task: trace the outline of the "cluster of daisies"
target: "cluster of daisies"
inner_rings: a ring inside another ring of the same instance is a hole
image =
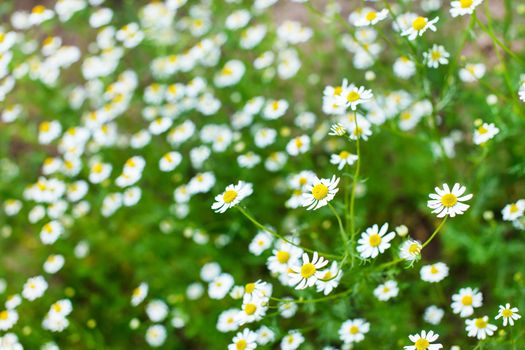
[[[315,31],[298,21],[288,19],[273,25],[264,19],[278,0],[254,0],[247,7],[236,0],[219,1],[220,6],[231,6],[223,18],[216,15],[212,1],[165,0],[145,3],[130,22],[122,23],[119,14],[102,0],[56,0],[50,8],[40,4],[28,11],[16,10],[0,28],[0,120],[7,128],[28,122],[33,127],[36,141],[47,154],[30,184],[2,202],[2,211],[9,220],[23,219],[39,228],[36,233],[46,253],[41,274],[28,279],[22,286],[0,284],[1,293],[9,291],[0,315],[0,332],[10,332],[24,315],[17,311],[20,305],[31,304],[61,281],[60,271],[72,258],[83,259],[91,254],[89,237],[79,239],[75,233],[75,221],[100,215],[111,219],[118,211],[138,205],[151,184],[146,178],[152,173],[158,175],[170,193],[172,214],[181,222],[190,221],[191,201],[207,200],[227,180],[216,164],[233,165],[233,171],[262,172],[282,178],[286,209],[336,210],[332,203],[342,187],[340,172],[356,169],[360,161],[359,145],[388,126],[408,134],[428,118],[442,123],[431,97],[402,89],[380,92],[344,79],[337,85],[323,87],[321,111],[329,118],[319,118],[305,105],[281,96],[278,90],[252,90],[254,78],[271,87],[295,78],[303,66],[300,46],[312,40]],[[235,332],[228,350],[248,350],[279,342],[281,350],[295,350],[307,340],[300,329],[289,329],[285,334],[270,326],[247,327],[269,318],[271,306],[283,319],[293,318],[300,306],[292,297],[272,298],[273,284],[261,280],[237,286],[232,274],[223,271],[218,263],[212,262],[201,267],[200,280],[185,287],[187,300],[196,301],[206,296],[215,301],[229,297],[239,302],[240,308],[227,309],[218,316],[216,328],[221,333]],[[253,255],[263,257],[269,275],[289,290],[314,290],[326,297],[339,287],[349,263],[344,259],[327,259],[322,253],[304,247],[297,233],[279,235],[272,227],[261,227],[247,248]],[[354,30],[339,37],[341,45],[352,57],[353,67],[364,71],[368,83],[377,78],[370,68],[381,59],[384,23],[390,22],[397,39],[420,45],[423,34],[437,31],[439,17],[430,15],[441,7],[441,0],[422,0],[420,6],[425,14],[402,12],[398,5],[383,9],[363,7],[351,12],[345,22]],[[343,240],[341,246],[370,266],[402,238],[396,247],[399,260],[415,265],[427,243],[408,237],[408,227],[401,225],[392,230],[387,222],[356,231],[354,246]],[[138,331],[146,318],[145,341],[154,348],[166,343],[171,328],[182,329],[190,318],[180,307],[170,307],[161,295],[145,302],[144,314],[130,319],[130,328]],[[418,76],[418,69],[438,69],[454,59],[444,45],[433,44],[416,54],[397,55],[392,67],[394,75],[402,81]],[[438,218],[451,218],[467,212],[472,194],[467,194],[465,185],[436,187],[426,204]],[[251,181],[237,181],[215,196],[211,209],[220,215],[233,208],[253,220],[241,201],[257,194]],[[45,305],[49,311],[41,318],[41,328],[52,333],[66,331],[75,315],[72,296]],[[322,169],[282,171],[310,154],[328,135],[340,137],[326,147],[331,177],[318,177]],[[342,322],[338,334],[345,350],[364,340],[372,325],[365,318],[353,318]],[[474,316],[474,309],[482,306],[482,295],[477,289],[463,288],[452,296],[452,312],[463,318]],[[66,103],[64,108],[38,110],[35,126],[27,92],[38,86]],[[461,83],[476,86],[488,70],[482,62],[463,62],[456,73]],[[468,336],[484,339],[497,329],[486,316],[464,320]],[[406,350],[440,349],[435,331],[424,331],[410,336]],[[449,268],[443,261],[421,266],[420,277],[423,282],[437,283],[449,276]],[[483,147],[501,131],[494,123],[476,120],[472,142]],[[391,275],[372,289],[376,299],[383,303],[399,296],[401,287]],[[457,129],[432,145],[434,153],[453,158],[455,145],[465,139]],[[524,229],[525,199],[503,207],[503,220],[512,222],[515,227]],[[62,25],[85,26],[93,40],[84,46],[60,36]],[[471,15],[484,0],[460,0],[449,3],[451,17]],[[518,308],[502,304],[495,318],[510,326],[521,317]],[[138,308],[151,293],[148,281],[142,281],[131,294],[131,305]],[[434,326],[440,323],[445,311],[434,304],[425,309],[424,320]],[[0,337],[0,349],[23,349],[16,333],[6,333]],[[337,21],[342,11],[336,2],[327,6],[325,16]],[[200,245],[208,242],[205,232],[185,230]],[[72,255],[57,249],[59,241],[71,242]],[[525,102],[525,79],[521,77],[518,97]],[[44,344],[42,350],[55,350],[59,347],[52,342]],[[315,85],[320,77],[311,74],[309,80]],[[42,38],[34,36],[39,29],[48,34]],[[67,119],[55,117],[67,110]]]

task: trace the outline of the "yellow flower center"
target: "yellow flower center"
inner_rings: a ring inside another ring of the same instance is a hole
[[[225,75],[227,75],[228,76],[233,74],[233,70],[232,69],[228,67],[224,67],[222,70],[222,74]]]
[[[433,60],[437,60],[441,58],[441,52],[437,51],[432,51],[431,54],[431,56]]]
[[[401,120],[410,120],[412,117],[411,113],[409,112],[402,112],[400,116]]]
[[[5,311],[1,311],[0,314],[0,320],[3,320],[4,321],[8,319],[9,315],[8,311],[4,310]]]
[[[418,17],[413,21],[412,26],[414,30],[419,31],[423,29],[426,25],[427,23],[427,19],[423,17]]]
[[[360,97],[359,93],[355,91],[351,91],[347,96],[347,101],[350,102],[354,102],[360,99]]]
[[[432,265],[430,271],[432,274],[436,274],[440,271],[434,266],[436,265]]]
[[[307,278],[309,278],[314,275],[316,271],[316,267],[311,263],[307,263],[302,266],[301,269],[300,273],[302,277]]]
[[[477,318],[475,321],[475,326],[479,329],[485,329],[487,325],[489,323],[482,318]]]
[[[367,21],[372,21],[377,18],[377,12],[375,11],[371,11],[367,13],[365,18],[366,18]]]
[[[250,284],[246,284],[245,288],[245,292],[249,294],[253,293],[253,292],[255,289],[255,283],[248,283]]]
[[[471,295],[466,295],[462,297],[461,301],[463,305],[468,306],[472,305],[473,300]]]
[[[52,307],[55,312],[59,313],[62,309],[61,305],[57,303],[54,303]]]
[[[347,159],[349,156],[350,155],[349,152],[345,151],[341,151],[343,152],[340,152],[339,157],[342,159]]]
[[[274,101],[272,104],[272,108],[274,111],[278,110],[279,106],[279,102],[278,101]]]
[[[101,173],[103,169],[103,168],[102,164],[98,163],[96,163],[93,167],[92,169],[94,173]]]
[[[349,330],[350,334],[353,334],[354,335],[359,333],[359,328],[357,326],[353,325],[352,325]]]
[[[457,197],[453,194],[449,193],[444,195],[441,197],[441,202],[443,206],[448,207],[453,207],[457,202]]]
[[[48,122],[43,122],[40,124],[40,128],[39,128],[41,132],[48,132],[50,130],[51,124]]]
[[[334,95],[335,95],[339,96],[342,92],[342,90],[343,90],[341,86],[338,86],[334,88]]]
[[[38,5],[34,7],[33,6],[32,13],[38,14],[41,14],[45,12],[46,8],[45,7],[41,5]]]
[[[408,249],[409,253],[413,255],[418,254],[419,254],[421,249],[420,245],[416,243],[412,243],[409,247]]]
[[[515,213],[519,211],[519,210],[518,206],[514,203],[512,204],[511,204],[510,208],[510,212],[513,213]]]
[[[472,5],[473,1],[474,0],[460,0],[460,6],[463,8],[468,8]]]
[[[225,203],[229,203],[233,202],[238,195],[238,194],[235,190],[227,190],[223,195],[223,199]]]
[[[482,134],[486,134],[488,131],[488,129],[483,126],[480,126],[478,129],[478,133],[484,135]]]
[[[378,235],[380,234],[375,233],[369,236],[369,242],[372,247],[376,247],[379,246],[382,240],[381,236]]]
[[[294,141],[297,148],[301,148],[303,146],[303,142],[302,142],[301,138],[297,137]]]
[[[289,252],[283,251],[278,251],[276,255],[278,262],[282,264],[287,263],[290,257],[290,256]]]
[[[247,344],[246,340],[242,339],[236,342],[236,350],[245,350],[247,346]]]
[[[508,318],[512,316],[513,314],[513,313],[510,309],[506,309],[502,311],[502,315],[503,317]]]
[[[246,313],[248,315],[252,315],[256,312],[257,308],[255,304],[250,304],[252,303],[248,304],[244,307],[245,314]]]
[[[325,198],[327,196],[328,192],[328,187],[325,185],[321,183],[320,183],[318,184],[317,184],[313,187],[312,192],[313,197],[317,200],[321,200]]]
[[[429,345],[430,345],[429,341],[423,338],[419,338],[415,343],[416,350],[424,350],[428,349]]]

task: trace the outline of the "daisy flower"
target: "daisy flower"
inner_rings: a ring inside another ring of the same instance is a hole
[[[491,139],[496,135],[498,134],[500,130],[493,123],[487,124],[489,123],[483,123],[483,124],[476,128],[474,132],[473,140],[476,145],[479,145],[484,143]]]
[[[350,107],[354,112],[358,105],[366,101],[370,100],[373,96],[372,90],[367,89],[363,86],[358,87],[353,84],[347,85],[349,86],[344,87],[345,84],[343,82],[343,89],[340,95],[335,96],[335,100],[338,104],[346,106],[346,108]]]
[[[303,253],[302,260],[302,265],[292,266],[291,265],[289,274],[290,280],[290,285],[295,285],[298,290],[313,286],[317,281],[319,279],[323,278],[325,273],[319,270],[326,266],[330,262],[322,257],[319,257],[318,253],[314,251],[313,256],[311,262],[307,253]]]
[[[232,343],[228,346],[228,350],[254,350],[257,346],[257,338],[258,338],[256,333],[246,328],[242,331],[236,334],[236,336],[232,339]]]
[[[450,55],[443,46],[434,44],[432,48],[427,52],[423,52],[424,60],[429,68],[437,68],[441,65],[445,65],[449,63],[448,59]]]
[[[379,22],[385,19],[388,15],[388,10],[384,9],[378,12],[373,9],[367,9],[363,11],[361,11],[361,17],[357,18],[354,24],[355,26],[360,27],[372,25],[374,25]]]
[[[436,350],[444,348],[442,344],[431,344],[438,339],[439,335],[431,331],[427,332],[423,330],[420,334],[418,333],[409,336],[410,341],[414,343],[413,345],[405,346],[404,347],[405,350]]]
[[[484,339],[488,336],[492,336],[497,329],[497,326],[488,323],[488,316],[484,316],[482,317],[473,319],[469,319],[465,320],[466,328],[469,337],[475,337],[480,340]]]
[[[389,280],[375,288],[373,292],[377,299],[381,301],[388,301],[388,300],[397,296],[399,292],[399,289],[396,281],[394,280]]]
[[[514,203],[508,204],[503,208],[502,213],[503,220],[508,221],[513,221],[524,215],[525,209],[525,199],[521,199]]]
[[[305,339],[301,333],[297,330],[291,330],[287,335],[282,338],[281,343],[281,350],[294,350],[298,348],[305,340]]]
[[[420,271],[420,276],[423,281],[433,283],[439,282],[449,275],[449,270],[448,266],[445,263],[439,262],[437,263],[423,266]]]
[[[373,258],[377,257],[381,253],[382,253],[391,246],[389,242],[396,237],[395,232],[391,232],[387,233],[388,229],[388,223],[384,223],[379,230],[378,224],[373,225],[373,226],[366,229],[366,231],[361,234],[361,237],[358,241],[357,251],[360,253],[361,258],[365,259],[369,258]]]
[[[432,209],[432,213],[436,213],[439,218],[449,215],[451,217],[458,215],[462,215],[470,206],[461,202],[463,202],[471,199],[473,195],[472,194],[464,195],[466,187],[456,183],[451,190],[447,184],[443,184],[443,190],[436,186],[435,190],[436,192],[429,195],[430,199],[427,203],[427,206]]]
[[[239,202],[253,193],[252,184],[246,182],[240,181],[235,185],[232,184],[226,187],[225,191],[215,197],[215,203],[210,207],[218,213],[223,213],[230,208],[236,206]]]
[[[499,306],[499,310],[498,315],[494,318],[496,319],[503,318],[503,326],[507,326],[507,324],[510,324],[510,326],[514,326],[514,321],[520,319],[521,315],[518,314],[519,310],[517,307],[513,307],[508,303],[507,302],[505,306],[501,305]]]
[[[425,17],[420,16],[415,18],[412,22],[410,26],[403,30],[401,34],[403,36],[408,36],[408,40],[413,40],[417,38],[415,37],[421,36],[429,29],[435,32],[437,29],[434,24],[438,22],[439,18],[440,17],[436,17],[430,21]]]
[[[401,258],[408,261],[413,261],[417,260],[420,256],[421,254],[422,246],[420,242],[412,239],[408,239],[400,246],[399,251],[400,258]]]
[[[330,179],[320,179],[316,177],[312,183],[307,186],[306,191],[303,195],[304,200],[303,207],[307,207],[307,210],[315,210],[327,205],[335,196],[339,190],[337,186],[341,178],[334,176]]]
[[[436,325],[440,323],[444,315],[444,310],[434,305],[428,306],[425,310],[423,317],[424,321],[425,321],[431,324]]]
[[[482,302],[483,298],[482,293],[476,289],[468,288],[461,288],[458,293],[452,296],[452,302],[451,306],[455,314],[459,314],[461,318],[462,317],[470,317],[474,312],[474,308],[482,307]]]
[[[450,14],[453,17],[463,16],[467,14],[472,14],[477,6],[481,4],[484,0],[460,0],[458,1],[452,1],[451,4]]]
[[[364,319],[349,319],[342,324],[338,332],[341,340],[346,344],[361,342],[365,338],[365,334],[369,332],[370,328],[370,324]]]
[[[486,71],[486,66],[482,63],[475,64],[469,63],[470,64],[466,64],[465,68],[462,68],[459,72],[459,76],[462,81],[467,83],[471,83],[476,81],[482,78],[484,75]]]
[[[339,282],[342,277],[342,272],[339,268],[337,262],[334,261],[329,269],[322,271],[322,279],[319,279],[316,283],[317,292],[323,292],[324,295],[327,295],[331,293],[333,289],[337,288]]]
[[[331,156],[330,163],[338,166],[338,170],[342,170],[345,166],[346,165],[352,166],[354,163],[358,158],[358,156],[350,153],[346,151],[343,151],[338,154],[332,154]]]

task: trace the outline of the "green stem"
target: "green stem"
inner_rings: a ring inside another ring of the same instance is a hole
[[[354,266],[355,256],[355,240],[356,236],[355,223],[355,205],[356,187],[357,187],[361,161],[360,142],[360,137],[361,136],[357,135],[356,144],[356,150],[357,156],[356,167],[355,172],[353,178],[352,189],[350,203],[350,223],[351,245],[351,263],[352,267]],[[357,131],[358,126],[357,119],[357,112],[354,112],[354,120]]]
[[[438,226],[434,231],[430,237],[422,244],[422,248],[425,248],[433,239],[438,233],[444,225],[446,222],[448,218],[448,215],[444,217],[444,218]]]
[[[278,239],[285,241],[287,243],[302,249],[307,252],[312,253],[316,252],[316,251],[302,246],[292,241],[281,235],[275,231],[267,227],[260,223],[249,214],[245,209],[240,206],[235,206],[239,211],[258,228],[269,233]],[[343,257],[331,254],[320,252],[318,252],[319,255],[335,260],[341,260]]]
[[[335,208],[329,202],[328,205],[332,212],[335,216],[338,222],[339,227],[341,236],[341,238],[345,247],[345,253],[348,249],[348,236],[346,231],[345,230],[341,219]]]

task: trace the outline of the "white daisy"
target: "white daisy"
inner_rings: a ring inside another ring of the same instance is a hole
[[[436,186],[435,191],[437,192],[429,195],[430,199],[427,203],[427,206],[432,209],[432,213],[436,213],[439,218],[449,215],[451,217],[458,215],[462,215],[470,206],[461,202],[469,200],[474,196],[472,194],[464,195],[466,187],[456,183],[451,190],[447,184],[443,184],[443,190]]]
[[[211,207],[215,212],[219,213],[223,213],[230,208],[236,206],[239,202],[253,193],[252,184],[240,181],[235,185],[232,184],[226,187],[225,191],[215,197],[215,202]]]
[[[405,346],[404,347],[405,350],[437,350],[443,348],[443,344],[431,344],[438,339],[439,335],[431,330],[427,332],[423,330],[420,334],[409,335],[409,339],[414,343],[413,345]]]
[[[381,252],[381,254],[387,249],[391,246],[389,242],[396,237],[395,232],[391,232],[387,233],[388,229],[388,223],[384,223],[379,230],[378,224],[374,224],[372,227],[367,228],[366,231],[361,234],[361,237],[358,241],[357,251],[360,253],[361,258],[365,259],[377,257]]]
[[[337,187],[340,180],[340,178],[334,175],[331,179],[320,179],[316,177],[314,181],[306,187],[306,191],[303,195],[304,199],[303,207],[307,207],[307,210],[315,210],[327,205],[335,196],[339,190]]]
[[[409,239],[402,243],[402,244],[399,249],[399,254],[400,258],[401,258],[408,261],[414,261],[420,258],[421,254],[422,246],[420,242],[412,239]]]
[[[488,316],[484,316],[482,317],[473,319],[469,319],[465,320],[466,328],[469,337],[475,337],[480,340],[484,339],[488,336],[492,336],[497,329],[497,326],[488,323]]]
[[[319,256],[317,252],[314,252],[311,262],[307,253],[303,253],[301,265],[291,266],[288,274],[290,278],[290,285],[295,285],[298,290],[313,286],[317,281],[318,279],[322,279],[325,273],[319,270],[324,267],[330,262]]]
[[[483,123],[483,124],[476,128],[474,132],[473,140],[476,145],[479,145],[484,143],[491,139],[496,135],[498,134],[500,130],[492,123]]]
[[[347,151],[343,151],[338,154],[332,154],[331,156],[330,163],[334,164],[338,166],[338,170],[342,170],[346,165],[352,166],[358,158],[358,156],[350,153]]]
[[[462,16],[468,14],[472,14],[477,6],[481,4],[484,0],[460,0],[456,1],[451,1],[451,6],[450,13],[452,17]]]
[[[381,301],[388,301],[388,300],[397,296],[399,292],[398,283],[394,280],[389,280],[375,288],[373,292],[377,299]]]
[[[514,321],[520,319],[521,315],[518,314],[519,310],[517,307],[513,307],[508,303],[507,302],[505,306],[501,305],[499,306],[499,310],[498,315],[494,318],[496,319],[503,318],[503,326],[507,326],[508,323],[510,326],[514,326]]]
[[[476,289],[468,288],[461,288],[458,293],[452,296],[452,302],[451,306],[453,310],[453,313],[458,314],[462,317],[469,317],[474,313],[474,309],[482,306],[483,297],[481,292]]]
[[[403,30],[401,34],[403,36],[408,36],[408,40],[413,40],[417,38],[415,37],[421,36],[429,29],[435,32],[437,29],[434,24],[438,22],[439,16],[429,21],[426,17],[419,16],[414,19],[409,27]]]
[[[370,324],[363,319],[351,319],[344,322],[341,326],[338,333],[341,340],[346,344],[361,342],[365,338],[365,334],[369,332],[370,328]]]
[[[441,65],[445,65],[449,63],[449,59],[450,55],[443,46],[434,44],[432,48],[427,52],[423,52],[424,60],[429,68],[437,68]]]
[[[420,276],[423,281],[433,283],[439,282],[449,275],[449,268],[445,263],[439,262],[437,263],[423,266],[420,271]]]

